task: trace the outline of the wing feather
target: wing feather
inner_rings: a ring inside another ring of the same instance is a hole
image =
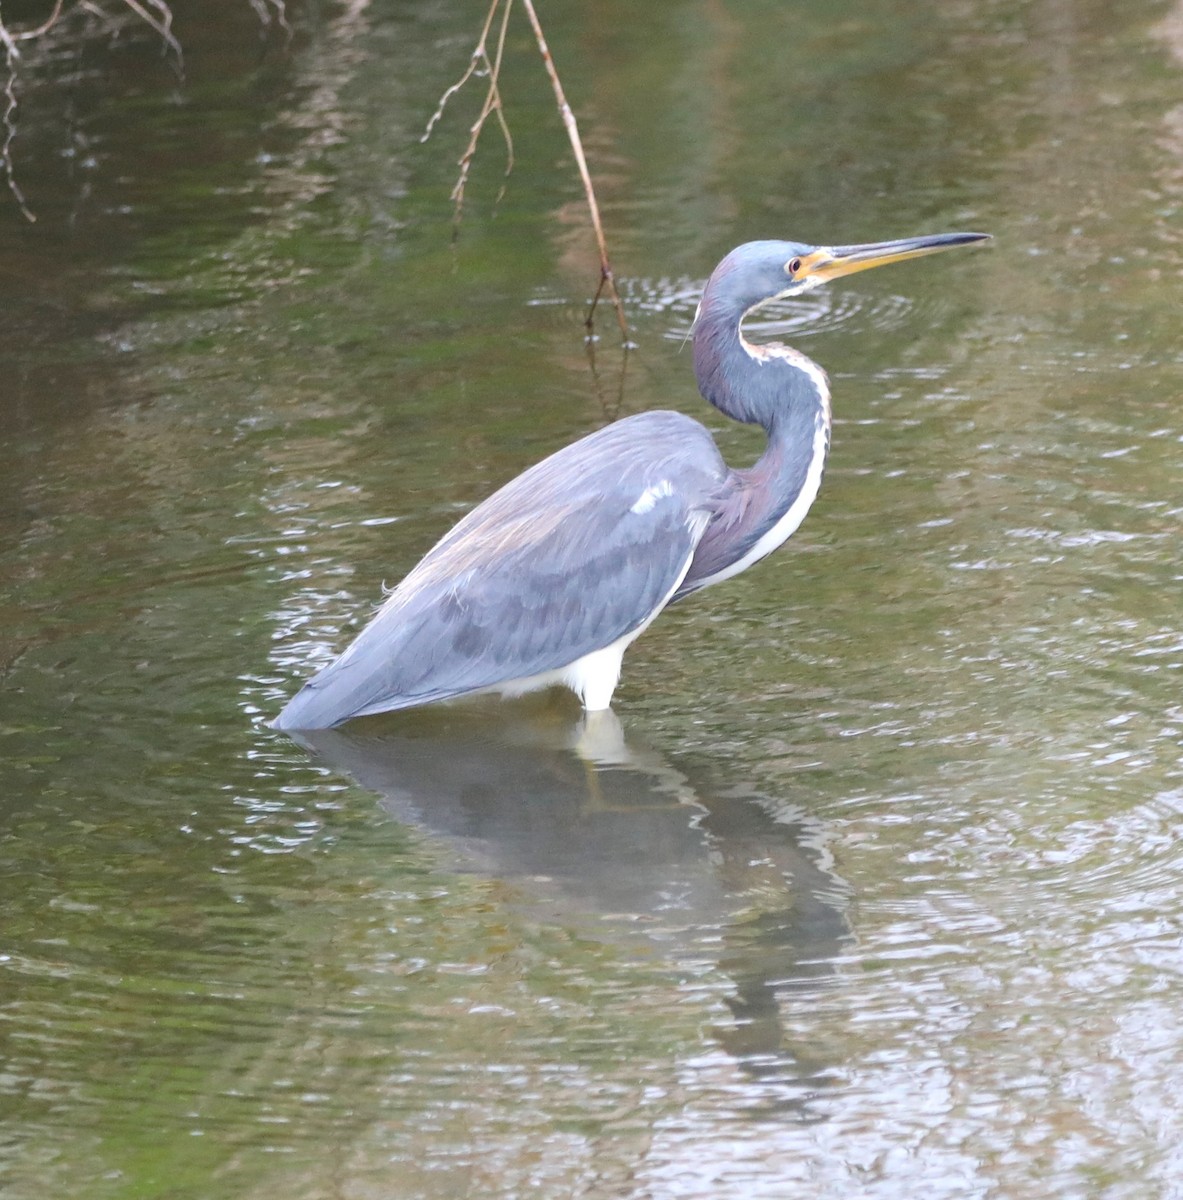
[[[727,470],[706,428],[682,414],[654,412],[619,421],[562,450],[513,480],[462,519],[395,588],[367,627],[336,661],[312,679],[282,712],[276,724],[286,729],[336,725],[352,716],[428,703],[562,668],[642,627],[665,602],[684,576]]]

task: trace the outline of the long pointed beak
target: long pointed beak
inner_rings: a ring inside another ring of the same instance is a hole
[[[820,283],[874,267],[905,261],[960,246],[972,244],[991,239],[991,235],[977,232],[957,232],[858,245],[819,248],[800,259],[800,265],[793,275],[796,280],[813,279]]]

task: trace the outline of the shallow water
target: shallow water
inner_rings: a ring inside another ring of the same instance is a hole
[[[302,13],[290,48],[230,2],[177,11],[188,74],[178,83],[150,40],[29,62],[30,77],[64,79],[69,105],[26,88],[16,165],[37,224],[1,209],[0,413],[0,1190],[6,1196],[783,1197],[1180,1196],[1179,989],[1183,958],[1183,442],[1178,315],[1183,10],[1160,4],[748,4],[554,5],[542,13],[589,149],[636,345],[625,366],[607,316],[591,373],[581,327],[596,260],[548,89],[521,26],[506,69],[517,161],[502,198],[496,136],[483,142],[455,246],[447,197],[475,99],[417,141],[441,90],[464,69],[477,30],[473,12],[380,2]],[[732,462],[757,455],[760,437],[703,411],[683,343],[704,276],[733,243],[765,235],[844,243],[955,228],[991,230],[991,248],[856,277],[755,322],[757,335],[789,338],[831,371],[835,445],[820,500],[788,548],[756,569],[663,616],[629,652],[613,720],[585,722],[567,698],[461,705],[369,722],[302,746],[264,724],[455,517],[537,458],[619,413],[674,406],[707,420]]]

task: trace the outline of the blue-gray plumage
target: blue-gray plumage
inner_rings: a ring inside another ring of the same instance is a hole
[[[754,346],[741,335],[742,318],[767,301],[799,293],[840,275],[985,239],[984,234],[959,233],[832,249],[771,240],[740,245],[719,264],[705,288],[693,331],[695,372],[703,397],[730,417],[765,428],[769,444],[758,462],[748,470],[727,468],[709,432],[696,420],[675,412],[649,412],[618,421],[559,451],[511,481],[462,519],[402,581],[347,650],[306,684],[274,722],[282,729],[326,728],[355,717],[486,691],[516,694],[552,684],[567,684],[590,710],[609,706],[625,648],[667,604],[739,572],[780,545],[799,525],[819,489],[830,435],[829,385],[822,369],[795,350],[780,345]]]

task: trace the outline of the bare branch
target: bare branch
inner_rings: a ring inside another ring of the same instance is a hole
[[[171,31],[172,15],[171,10],[163,0],[148,0],[152,7],[163,14],[158,19],[136,0],[122,0],[126,5],[161,37],[165,44],[165,48],[173,51],[178,69],[183,69],[183,53],[181,45]]]
[[[29,30],[19,31],[11,35],[11,39],[18,42],[37,38],[48,32],[57,22],[62,13],[65,0],[55,0],[54,6],[49,16],[42,25]],[[5,35],[0,33],[0,40],[5,40]]]
[[[446,105],[455,94],[460,91],[477,70],[482,62],[488,63],[486,44],[489,31],[498,8],[503,0],[492,0],[478,42],[472,53],[469,65],[458,81],[445,90],[420,139],[421,144],[429,139],[434,127],[443,115]]]
[[[0,22],[0,43],[4,46],[6,74],[3,91],[4,101],[4,112],[3,116],[4,138],[0,152],[6,183],[21,212],[29,222],[33,222],[37,219],[27,203],[23,193],[16,181],[12,158],[12,146],[16,133],[15,115],[18,105],[16,86],[16,63],[20,56],[13,37]]]
[[[287,16],[285,0],[247,0],[257,18],[262,29],[268,31],[273,25],[284,32],[286,38],[290,41],[293,31]]]
[[[458,162],[459,174],[451,194],[454,205],[454,237],[461,220],[466,187],[480,136],[489,117],[495,113],[507,150],[506,177],[514,166],[514,148],[500,93],[499,82],[508,25],[513,0],[490,0],[484,23],[466,69],[458,80],[445,90],[429,120],[420,141],[427,142],[450,100],[478,73],[487,75],[489,82],[480,112],[471,127],[469,140]],[[622,301],[616,286],[594,189],[575,118],[566,97],[532,0],[521,0],[533,30],[579,170],[598,247],[601,271],[599,283],[585,319],[590,338],[594,331],[594,311],[605,290],[612,301],[625,347],[629,345],[630,334]],[[488,49],[489,34],[500,8],[501,20],[495,54],[491,60]]]
[[[554,91],[560,114],[566,128],[583,184],[600,255],[601,279],[585,320],[589,333],[594,329],[594,312],[600,297],[606,289],[612,301],[622,336],[627,346],[630,335],[622,301],[615,284],[595,194],[574,115],[568,103],[533,4],[533,0],[521,0],[531,24]]]
[[[513,141],[500,97],[498,85],[506,38],[509,14],[512,0],[506,0],[505,11],[499,35],[490,88],[490,96],[496,91],[495,111],[506,147],[507,157],[505,175],[507,179],[512,171],[515,159]],[[498,195],[498,202],[504,193],[504,183]]]
[[[114,18],[120,4],[152,29],[161,39],[165,53],[171,52],[176,71],[183,71],[183,53],[181,44],[173,31],[173,13],[168,0],[110,0],[105,4],[90,0],[54,0],[50,13],[40,25],[11,31],[0,16],[0,45],[3,49],[3,80],[0,90],[2,135],[0,139],[0,168],[10,193],[27,219],[35,220],[16,181],[12,157],[12,147],[17,131],[19,44],[34,41],[51,33],[62,19],[81,12],[114,27],[116,23]],[[245,0],[251,5],[264,28],[281,28],[290,41],[292,30],[287,15],[286,0]]]
[[[503,111],[498,84],[509,16],[512,8],[512,0],[495,0],[495,5],[502,2],[504,6],[495,60],[490,61],[486,51],[482,49],[482,59],[486,68],[489,84],[481,111],[470,130],[470,140],[458,163],[460,169],[458,178],[451,195],[454,205],[454,237],[457,233],[462,214],[464,195],[470,169],[480,135],[489,116],[496,110],[501,130],[507,146],[507,177],[512,169],[514,159],[512,138]]]
[[[613,389],[614,395],[609,399],[607,386],[600,373],[596,353],[596,339],[588,336],[585,340],[585,348],[594,389],[606,422],[616,421],[624,409],[625,393],[629,360],[628,348],[629,344],[625,342],[625,352],[621,355],[618,374]]]
[[[269,4],[275,11],[274,22],[279,29],[283,31],[287,42],[291,41],[294,31],[287,15],[285,0],[268,0]],[[264,22],[264,27],[268,23]]]
[[[77,0],[77,7],[81,10],[88,13],[105,24],[109,30],[113,30],[117,23],[113,20],[112,15],[92,0]]]

